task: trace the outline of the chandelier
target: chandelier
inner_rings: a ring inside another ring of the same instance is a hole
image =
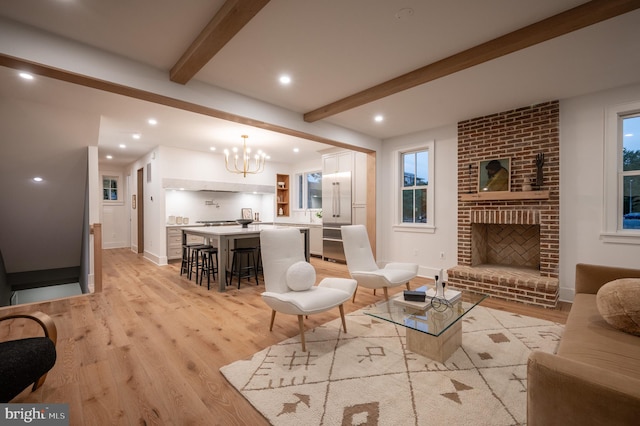
[[[242,135],[243,143],[242,154],[238,153],[238,148],[233,148],[234,157],[233,168],[230,167],[229,162],[229,157],[230,153],[228,149],[224,149],[225,159],[225,166],[227,170],[232,173],[242,174],[244,178],[249,174],[255,174],[263,172],[264,170],[266,154],[260,150],[254,156],[252,165],[250,154],[251,156],[251,149],[246,147],[246,141],[247,135]],[[242,155],[242,167],[239,168],[238,161]]]

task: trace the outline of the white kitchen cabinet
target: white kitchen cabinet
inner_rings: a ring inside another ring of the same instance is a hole
[[[167,227],[167,259],[169,260],[182,259],[182,227],[177,227]],[[203,237],[192,235],[187,235],[187,243],[203,243],[204,241]]]

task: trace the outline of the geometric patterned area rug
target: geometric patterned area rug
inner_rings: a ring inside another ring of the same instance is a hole
[[[260,351],[249,359],[235,362],[219,369],[228,381],[259,411],[274,425],[521,425],[526,423],[526,362],[532,349],[555,353],[564,326],[552,322],[477,306],[463,318],[462,346],[443,364],[405,350],[405,328],[365,315],[360,310],[347,315],[347,334],[342,332],[339,318],[305,333],[307,352],[302,352],[299,337],[294,337]]]

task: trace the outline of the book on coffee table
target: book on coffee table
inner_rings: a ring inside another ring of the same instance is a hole
[[[445,287],[444,296],[444,300],[445,298],[448,302],[453,303],[457,301],[461,296],[461,292],[457,290],[447,289]],[[434,288],[430,288],[426,291],[426,295],[427,299],[430,299],[436,296],[436,292]]]
[[[419,292],[421,291],[426,293],[426,300],[423,302],[405,300],[403,292],[398,294],[392,299],[394,303],[420,310],[426,310],[431,308],[431,301],[435,294],[435,288],[429,288],[425,285],[413,290]],[[455,303],[461,296],[461,292],[456,290],[449,289],[445,289],[445,299],[451,303]]]

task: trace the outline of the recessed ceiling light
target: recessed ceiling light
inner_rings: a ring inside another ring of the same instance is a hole
[[[299,152],[299,148],[295,148],[294,147],[293,152],[298,153]]]
[[[374,118],[375,121],[378,122],[382,122],[384,119],[385,118],[381,115],[376,115]]]
[[[291,82],[291,77],[287,75],[281,75],[279,78],[280,83],[283,85],[289,85]]]
[[[125,147],[126,149],[126,145],[124,144],[120,144],[119,147],[120,148],[124,149]]]
[[[136,133],[132,135],[133,139],[140,139],[141,137],[142,136],[138,133]]]
[[[157,124],[157,120],[153,118],[149,118],[151,119],[148,119],[148,124],[152,125],[152,126]]]
[[[113,159],[113,156],[111,155],[106,155],[106,158],[109,159]]]
[[[22,78],[28,80],[32,80],[34,79],[33,75],[25,72],[20,72],[19,75]]]
[[[39,177],[35,177],[32,179],[36,182],[42,182],[43,180],[43,178]]]
[[[212,151],[215,151],[216,149],[216,147],[210,147],[211,152]]]

